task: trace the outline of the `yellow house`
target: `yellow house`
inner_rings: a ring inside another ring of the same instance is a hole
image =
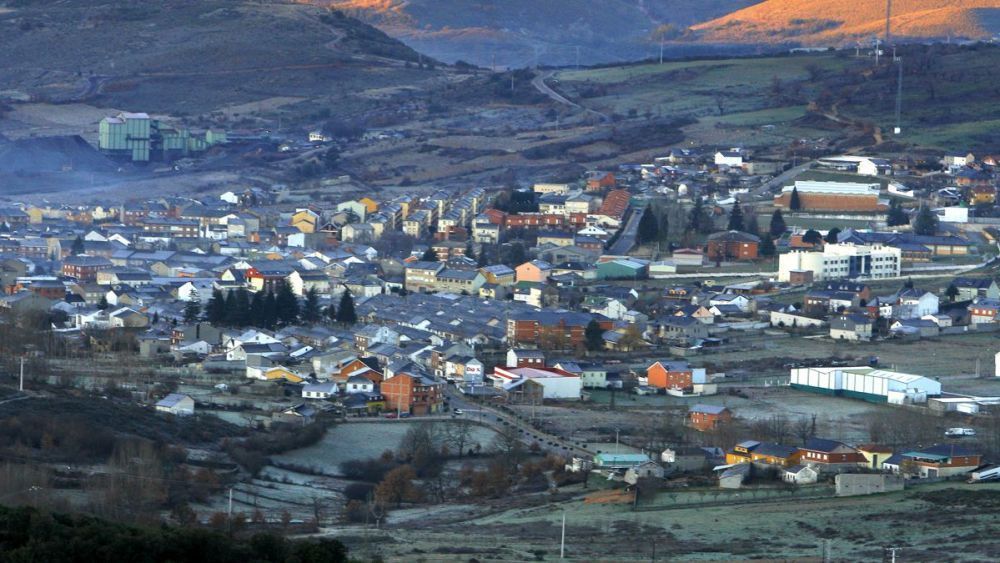
[[[866,467],[876,470],[881,471],[884,462],[893,455],[892,448],[875,444],[864,444],[857,447],[857,451],[864,457],[867,462]]]
[[[299,383],[303,381],[303,378],[284,367],[277,366],[269,369],[264,372],[264,378],[269,381],[273,381],[284,380],[291,383]]]
[[[319,215],[308,209],[298,209],[292,216],[290,222],[291,226],[296,228],[303,233],[315,233],[319,222]]]
[[[25,211],[29,218],[29,223],[34,224],[38,224],[42,223],[44,215],[44,210],[40,208],[32,206],[33,207],[28,207]]]
[[[378,203],[369,197],[365,197],[358,200],[358,202],[364,205],[366,209],[367,214],[371,214],[376,212],[379,207]]]

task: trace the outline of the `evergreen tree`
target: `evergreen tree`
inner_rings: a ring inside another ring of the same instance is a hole
[[[279,284],[275,296],[275,302],[278,322],[286,325],[295,323],[298,318],[300,310],[299,302],[290,285],[286,281],[282,280]]]
[[[745,232],[756,235],[760,235],[760,230],[756,213],[752,213],[747,216]]]
[[[515,242],[508,246],[508,266],[515,267],[524,263],[527,261],[527,255],[523,244],[519,242]]]
[[[823,242],[822,235],[817,231],[812,229],[808,229],[802,237],[802,242],[810,244],[819,244]]]
[[[778,238],[782,236],[787,229],[781,210],[777,208],[772,215],[769,226],[769,232],[772,238]]]
[[[826,243],[832,244],[836,244],[838,241],[838,236],[842,230],[835,227],[830,229],[824,239]]]
[[[733,207],[730,213],[727,230],[732,231],[744,231],[744,226],[743,213],[740,205],[737,202]]]
[[[789,209],[793,211],[797,211],[801,209],[801,203],[799,194],[797,188],[793,187],[790,198],[789,205]]]
[[[279,319],[278,305],[276,296],[274,292],[269,290],[263,300],[262,322],[264,328],[271,330],[275,328]]]
[[[887,214],[887,225],[888,227],[909,225],[910,219],[897,200],[893,199],[890,204],[890,208]]]
[[[266,295],[261,290],[253,294],[250,302],[249,313],[246,325],[247,326],[263,327],[265,322],[265,307]]]
[[[487,249],[485,246],[483,246],[477,258],[477,267],[481,268],[489,265]]]
[[[326,309],[326,316],[330,322],[337,322],[337,310],[335,305],[331,303]]]
[[[651,242],[656,241],[658,237],[658,223],[650,207],[648,205],[644,210],[639,222],[637,232],[637,239],[640,244],[645,244]]]
[[[912,229],[915,234],[919,235],[934,236],[937,232],[939,220],[936,214],[927,206],[923,205],[918,212],[913,223]]]
[[[668,242],[670,238],[669,225],[668,213],[665,211],[663,211],[659,218],[658,230],[660,242]]]
[[[603,339],[603,335],[604,331],[596,319],[591,319],[587,326],[586,326],[584,335],[586,349],[592,351],[598,351],[602,349],[604,344]]]
[[[945,294],[948,298],[950,302],[954,302],[956,298],[960,294],[958,288],[952,283],[946,288]]]
[[[342,295],[337,309],[336,318],[338,322],[347,325],[352,325],[357,322],[357,318],[353,298],[349,290],[345,290]]]
[[[240,327],[244,327],[251,324],[251,298],[249,292],[242,287],[235,291],[234,303],[230,311],[227,305],[227,322],[233,326]]]
[[[438,262],[438,257],[436,253],[432,247],[428,247],[423,254],[420,261],[431,262]]]
[[[82,237],[78,235],[72,244],[71,249],[71,255],[80,255],[85,253],[85,245]]]
[[[226,298],[222,293],[220,289],[216,288],[212,290],[212,294],[206,307],[206,320],[213,325],[220,325],[225,321],[226,309]]]
[[[191,296],[185,304],[183,311],[183,318],[185,323],[191,323],[195,322],[199,319],[201,312],[201,305],[197,295],[194,291]]]
[[[712,227],[710,218],[707,213],[703,203],[701,197],[695,197],[693,205],[689,213],[686,231],[690,233],[704,233],[710,231]]]
[[[759,246],[759,254],[762,256],[772,256],[776,253],[776,249],[772,238],[766,234],[761,238],[761,242]]]
[[[467,241],[465,249],[465,257],[474,260],[476,259],[476,255],[473,243],[471,239]]]
[[[319,321],[321,314],[318,294],[314,286],[306,293],[304,304],[302,310],[302,320],[311,324]]]
[[[100,310],[106,310],[109,308],[109,304],[107,300],[106,295],[102,295],[96,307]]]

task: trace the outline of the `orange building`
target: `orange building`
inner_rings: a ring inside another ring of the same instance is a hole
[[[760,466],[768,466],[789,467],[798,463],[800,458],[800,452],[798,448],[779,444],[749,440],[737,443],[732,450],[726,454],[726,464],[751,463]]]
[[[402,372],[396,374],[392,377],[382,381],[380,390],[386,401],[386,410],[394,412],[407,413],[415,415],[426,415],[440,412],[443,404],[443,396],[441,384],[421,376]]]
[[[700,431],[709,431],[729,422],[732,420],[732,412],[727,408],[722,406],[698,404],[691,407],[688,412],[688,425]]]
[[[668,361],[662,362],[658,361],[647,368],[647,384],[650,386],[665,389],[687,389],[692,387],[695,382],[694,371],[687,362],[679,361]],[[704,373],[703,368],[699,372]]]
[[[711,234],[708,238],[705,251],[710,260],[754,260],[758,258],[758,250],[761,239],[754,235],[738,231],[729,231]]]

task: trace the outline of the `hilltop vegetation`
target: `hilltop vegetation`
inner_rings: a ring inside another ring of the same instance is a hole
[[[155,3],[82,1],[57,3],[20,0],[7,2],[0,12],[0,83],[16,86],[21,94],[56,101],[90,101],[109,106],[152,111],[190,112],[230,103],[243,103],[271,96],[347,95],[366,88],[414,82],[417,76],[403,64],[420,58],[416,52],[368,25],[337,12],[305,5],[216,0],[193,2],[170,0]]]
[[[809,45],[845,45],[860,41],[868,42],[874,36],[882,36],[885,26],[885,3],[842,0],[768,0],[692,27],[703,41],[723,43],[795,43]],[[991,38],[997,28],[997,16],[1000,12],[1000,0],[896,0],[892,6],[891,28],[893,36],[914,39],[942,39],[947,37],[977,39]]]
[[[424,52],[448,61],[460,59],[487,67],[495,60],[499,65],[520,67],[534,64],[536,57],[544,64],[575,64],[579,48],[579,60],[584,64],[638,59],[650,56],[657,48],[659,29],[669,37],[679,35],[687,26],[719,16],[751,4],[753,0],[648,0],[642,3],[631,0],[562,0],[556,1],[506,0],[306,0],[314,4],[334,6],[375,25]]]

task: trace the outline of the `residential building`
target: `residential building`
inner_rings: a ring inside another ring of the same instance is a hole
[[[816,467],[822,472],[839,472],[866,466],[867,461],[864,455],[855,448],[838,441],[812,437],[807,439],[804,446],[800,447],[800,459],[802,463]]]
[[[726,464],[732,464],[749,463],[759,467],[790,467],[800,462],[800,452],[798,448],[774,443],[747,440],[737,443],[732,450],[726,454]]]
[[[177,416],[189,416],[195,414],[195,403],[192,397],[185,394],[173,393],[168,395],[156,403],[155,407],[156,411],[168,413]]]
[[[761,240],[758,236],[740,231],[724,231],[709,235],[705,249],[705,254],[710,260],[723,261],[737,261],[754,260],[758,258],[758,251]]]
[[[380,392],[386,399],[386,409],[391,412],[409,413],[415,415],[426,415],[440,412],[443,405],[443,392],[440,383],[434,381],[425,376],[404,372],[400,372],[381,382]]]
[[[715,405],[698,404],[691,406],[688,410],[688,425],[702,432],[713,430],[723,424],[729,423],[732,419],[732,413],[727,407]]]

